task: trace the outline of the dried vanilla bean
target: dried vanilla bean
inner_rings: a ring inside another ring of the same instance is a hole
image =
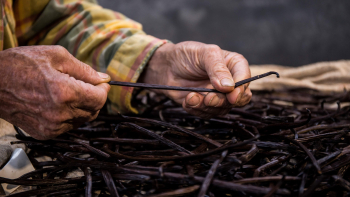
[[[348,172],[350,164],[350,126],[349,106],[344,102],[350,102],[349,93],[330,94],[298,89],[294,90],[254,92],[252,102],[243,108],[231,110],[227,115],[205,120],[188,114],[176,104],[157,97],[148,96],[144,105],[152,107],[147,112],[132,116],[118,115],[108,115],[103,111],[95,122],[89,123],[51,140],[39,141],[25,135],[19,130],[16,138],[20,139],[12,144],[24,143],[30,148],[29,157],[36,170],[13,180],[0,177],[0,183],[18,184],[39,187],[26,192],[11,195],[14,196],[61,196],[65,195],[76,196],[93,196],[97,191],[101,196],[158,196],[177,195],[190,196],[313,196],[317,195],[332,196],[335,192],[339,194],[348,192],[350,183]],[[72,178],[67,177],[76,170],[82,170],[82,175]],[[44,156],[51,160],[42,161],[37,158]],[[336,105],[330,102],[341,101]],[[306,106],[310,111],[306,112]]]

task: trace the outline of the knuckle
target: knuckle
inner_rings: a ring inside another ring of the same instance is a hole
[[[63,93],[58,93],[53,95],[55,103],[59,105],[65,104],[71,100],[70,96],[71,98],[71,96],[68,95]]]
[[[206,45],[207,50],[212,51],[221,51],[221,48],[217,45],[213,44],[210,44]]]
[[[242,55],[243,54],[238,53],[235,53],[235,58],[237,59],[241,59],[242,60],[246,58]]]
[[[237,60],[238,61],[244,61],[248,62],[244,56],[242,54],[234,52],[233,54],[233,58]]]
[[[228,74],[231,78],[231,75],[226,66],[221,63],[216,63],[214,67],[214,70],[215,74],[219,76],[224,78],[228,77]]]
[[[241,54],[234,52],[233,51],[230,59],[230,63],[234,65],[239,62],[243,63],[244,64],[249,65],[249,64],[246,58]]]
[[[53,48],[55,52],[61,55],[64,55],[68,53],[67,49],[59,45],[54,45]]]
[[[74,101],[75,98],[77,93],[72,88],[65,83],[61,81],[60,81],[55,84],[60,84],[52,89],[51,92],[51,96],[54,103],[58,105],[67,104]]]
[[[81,67],[82,75],[86,75],[90,74],[89,75],[93,74],[97,74],[97,72],[89,66],[86,64],[78,60],[76,60],[76,64],[80,67]]]
[[[213,68],[215,72],[220,72],[227,73],[229,72],[227,66],[221,62],[215,62],[214,67],[215,68]]]

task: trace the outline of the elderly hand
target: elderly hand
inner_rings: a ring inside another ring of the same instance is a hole
[[[202,93],[161,90],[155,90],[156,92],[164,94],[178,103],[181,103],[184,109],[191,114],[204,118],[209,118],[218,115],[227,114],[232,107],[239,107],[245,105],[250,101],[252,94],[248,86],[248,84],[234,88],[234,83],[251,77],[249,66],[247,60],[240,54],[223,50],[215,45],[209,45],[197,42],[190,42],[176,44],[168,43],[160,47],[155,53],[151,59],[148,66],[141,79],[143,83],[159,84],[173,86],[191,87],[214,88],[223,93]]]
[[[19,47],[10,49],[0,52],[0,117],[21,128],[35,138],[41,140],[52,138],[75,127],[84,122],[94,120],[106,101],[108,92],[111,87],[106,83],[111,79],[108,75],[96,72],[89,66],[81,62],[75,58],[65,49],[59,46],[34,46],[32,47]]]

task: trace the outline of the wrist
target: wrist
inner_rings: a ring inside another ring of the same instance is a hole
[[[171,65],[169,60],[172,49],[175,45],[171,43],[166,43],[158,48],[154,53],[151,58],[141,76],[138,81],[139,82],[143,83],[152,84],[167,85],[168,83],[169,76],[168,75],[170,68]],[[160,94],[165,94],[165,90],[151,90],[153,91]]]

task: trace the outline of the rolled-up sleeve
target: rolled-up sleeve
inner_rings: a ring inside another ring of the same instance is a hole
[[[153,53],[158,47],[167,42],[166,40],[162,40],[146,34],[142,31],[142,25],[132,20],[117,12],[103,8],[94,1],[90,0],[15,0],[14,10],[16,22],[16,35],[20,45],[60,45],[64,47],[78,59],[93,67],[95,70],[108,73],[113,80],[121,81],[136,82]],[[111,104],[109,108],[114,112],[127,113],[138,113],[138,110],[131,105],[133,88],[128,87],[112,86],[108,96]]]

